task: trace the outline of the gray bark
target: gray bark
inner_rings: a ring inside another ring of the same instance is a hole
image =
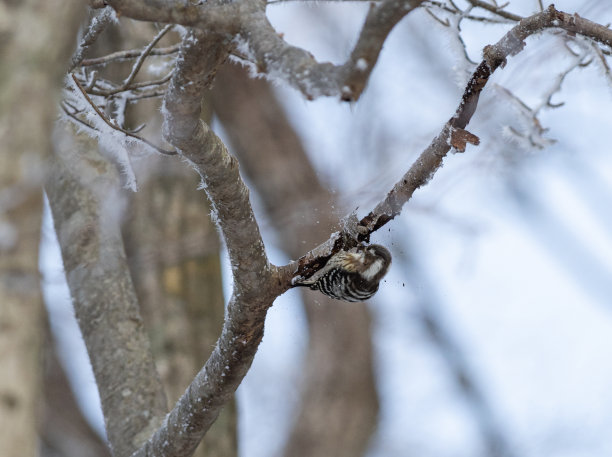
[[[56,112],[55,104],[62,74],[66,68],[78,25],[84,12],[80,2],[51,0],[44,2],[28,0],[19,2],[0,2],[0,356],[0,455],[7,457],[37,455],[37,406],[39,402],[41,376],[40,349],[44,315],[39,283],[38,252],[42,214],[42,187],[46,161],[51,147],[50,132]]]
[[[271,89],[265,81],[250,79],[242,68],[227,64],[219,73],[212,96],[214,110],[221,121],[248,177],[259,194],[271,220],[279,234],[283,249],[291,256],[298,257],[304,247],[313,246],[336,228],[338,221],[329,209],[337,206],[332,195],[319,180],[297,135]],[[303,390],[302,400],[293,430],[288,440],[285,455],[295,457],[302,456],[325,455],[355,457],[366,452],[369,437],[376,425],[378,405],[374,382],[369,311],[364,303],[347,303],[331,299],[317,292],[305,291],[303,297],[309,322],[309,345],[302,385],[295,388]]]
[[[154,364],[125,256],[120,230],[120,215],[121,198],[118,191],[119,179],[115,166],[99,154],[94,139],[73,133],[73,126],[66,126],[65,130],[59,132],[55,159],[52,165],[46,187],[76,316],[89,354],[100,395],[109,442],[115,456],[126,456],[135,451],[161,423],[167,409],[165,396]]]
[[[210,216],[210,209],[201,192],[197,192],[198,176],[181,163],[163,158],[151,160],[146,164],[148,178],[139,184],[139,192],[131,195],[124,231],[130,267],[158,369],[171,405],[176,402],[211,353],[223,325],[224,309],[218,234]],[[194,453],[195,457],[231,457],[237,455],[236,408],[232,400],[225,407],[212,427]]]

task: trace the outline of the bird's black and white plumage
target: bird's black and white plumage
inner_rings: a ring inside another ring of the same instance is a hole
[[[361,245],[349,250],[343,250],[333,255],[323,267],[308,279],[297,281],[295,285],[309,287],[314,290],[318,290],[331,298],[352,302],[363,301],[368,299],[376,293],[379,287],[379,283],[387,272],[391,263],[391,254],[386,248],[380,245],[373,244],[365,246]]]

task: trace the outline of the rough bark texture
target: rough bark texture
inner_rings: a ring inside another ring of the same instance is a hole
[[[239,53],[258,70],[287,81],[307,96],[338,95],[347,100],[354,100],[362,88],[359,81],[353,82],[354,89],[343,82],[342,66],[319,64],[302,49],[289,46],[272,29],[266,19],[264,0],[221,4],[212,0],[200,6],[183,2],[107,0],[118,13],[139,19],[180,23],[200,28],[187,30],[164,101],[164,137],[200,175],[227,245],[234,279],[234,287],[222,333],[209,359],[158,430],[136,454],[163,456],[190,455],[247,373],[262,337],[266,312],[275,298],[291,286],[291,278],[319,268],[322,260],[348,244],[364,240],[398,214],[417,188],[429,181],[452,146],[464,147],[466,142],[477,143],[477,137],[464,131],[477,106],[479,95],[493,72],[505,63],[507,57],[520,51],[527,36],[554,27],[582,34],[609,46],[612,42],[612,31],[578,17],[559,12],[553,8],[523,20],[498,43],[485,49],[485,58],[471,78],[456,113],[384,200],[365,218],[352,224],[297,261],[279,269],[269,264],[249,199],[248,190],[240,178],[237,163],[219,139],[200,118],[201,97],[213,79],[217,68],[231,52]],[[116,264],[101,276],[93,268],[80,272],[67,244],[72,233],[86,256],[97,249],[99,234],[115,239],[105,231],[112,217],[102,219],[94,212],[92,228],[81,224],[77,215],[74,223],[63,216],[65,249],[68,255],[67,270],[74,275],[74,282],[94,278],[96,285],[114,276]],[[368,24],[384,24],[381,36],[373,35],[381,46],[388,32],[404,11],[415,7],[420,1],[387,0],[373,7],[361,35],[367,39]],[[114,378],[108,379],[98,365],[99,383],[110,389],[108,401],[117,402],[104,413],[119,434],[134,436],[134,430],[118,421],[147,410],[138,405],[124,412],[114,396]],[[105,322],[94,306],[83,306],[85,337],[96,347],[97,330]],[[97,298],[95,285],[82,282],[78,299],[87,305]],[[373,61],[358,53],[348,64],[353,69],[370,71]],[[127,297],[127,318],[132,317],[137,331],[135,341],[142,344],[138,317],[131,297]],[[60,192],[55,197],[61,198],[70,215],[78,213],[72,205],[77,198]],[[134,341],[116,341],[115,351],[119,354]],[[139,374],[141,380],[153,382],[154,376],[147,376],[150,363]],[[133,449],[134,442],[120,442],[121,437],[112,436],[123,449]],[[130,287],[123,276],[113,283],[127,291]],[[108,334],[112,343],[122,335],[113,328]],[[78,202],[90,210],[92,197]],[[108,369],[122,369],[123,358]],[[377,56],[378,49],[371,47],[369,56]],[[129,397],[133,390],[123,388],[122,393]],[[145,400],[156,406],[155,395]],[[92,4],[101,6],[107,2],[91,0]],[[323,77],[311,75],[320,70]],[[108,353],[98,356],[103,362]],[[111,312],[110,319],[118,317]]]
[[[364,89],[388,34],[400,20],[420,5],[425,0],[388,0],[372,5],[354,49],[349,59],[343,65],[334,65],[328,62],[319,63],[307,50],[288,44],[272,26],[266,15],[266,1],[235,2],[231,3],[210,2],[200,5],[155,1],[140,2],[120,0],[108,0],[104,2],[89,0],[97,7],[109,5],[122,15],[141,20],[175,23],[197,28],[200,32],[223,38],[227,42],[237,37],[238,50],[236,54],[258,72],[282,79],[300,91],[309,99],[321,96],[337,96],[346,101],[356,101]]]
[[[279,273],[277,268],[269,264],[259,230],[249,200],[249,192],[240,177],[236,159],[230,155],[221,141],[200,118],[203,91],[212,80],[217,67],[227,56],[227,45],[191,30],[184,38],[174,75],[164,101],[165,122],[164,129],[165,139],[172,144],[199,174],[225,240],[233,275],[233,292],[228,304],[223,330],[210,357],[167,417],[163,425],[134,456],[162,456],[190,455],[217,417],[221,409],[231,398],[249,369],[262,338],[266,313],[276,297],[288,289],[289,272]]]
[[[212,96],[214,110],[224,127],[247,175],[259,194],[282,242],[283,249],[293,257],[298,257],[305,247],[313,246],[331,232],[338,221],[329,209],[334,206],[333,197],[319,180],[298,138],[270,87],[265,81],[250,79],[242,68],[227,64],[219,73]],[[347,303],[330,299],[317,292],[305,291],[303,295],[309,321],[310,337],[304,379],[303,392],[302,402],[293,431],[289,439],[285,454],[292,457],[327,455],[353,457],[363,454],[376,423],[378,407],[373,375],[370,324],[369,313],[364,303]]]
[[[222,327],[224,318],[224,303],[219,252],[220,248],[217,231],[209,215],[210,209],[201,192],[197,192],[198,176],[181,163],[167,159],[153,160],[148,161],[148,179],[140,184],[139,191],[131,196],[125,228],[126,249],[144,319],[147,325],[157,366],[171,405],[177,401],[211,353]],[[231,401],[226,406],[213,426],[194,453],[195,457],[231,457],[237,455],[236,416],[235,402]]]
[[[39,348],[44,327],[41,296],[39,288],[38,257],[42,211],[42,187],[45,164],[51,146],[50,133],[55,113],[55,102],[62,73],[66,67],[78,25],[84,11],[77,1],[56,1],[40,2],[32,0],[20,2],[0,2],[0,127],[0,367],[0,455],[7,457],[37,455],[36,425],[41,371]]]
[[[119,180],[115,166],[100,155],[93,140],[82,135],[75,135],[70,125],[59,133],[55,158],[46,188],[61,249],[66,275],[77,317],[87,348],[100,394],[109,441],[115,456],[129,455],[140,446],[160,424],[167,410],[166,401],[149,347],[149,341],[144,329],[123,248],[120,230],[120,199],[117,191]]]

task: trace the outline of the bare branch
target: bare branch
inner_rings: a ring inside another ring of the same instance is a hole
[[[493,17],[476,16],[471,14],[463,14],[459,8],[455,7],[450,7],[445,3],[434,0],[425,0],[424,4],[428,7],[433,7],[441,11],[448,12],[452,14],[462,14],[463,17],[464,18],[472,21],[496,24],[515,22],[509,20],[502,17],[497,18]]]
[[[139,93],[129,95],[126,100],[131,103],[135,103],[138,100],[149,98],[164,97],[167,90],[163,89],[156,88],[151,90],[141,91],[137,92]]]
[[[102,96],[107,97],[123,92],[135,91],[136,90],[153,86],[160,86],[170,81],[172,75],[172,71],[165,76],[159,80],[138,82],[125,87],[121,86],[115,87],[111,89],[101,90],[94,89],[95,82],[89,89],[85,88],[88,93],[92,95]]]
[[[549,28],[557,27],[586,36],[609,46],[612,42],[612,30],[579,17],[558,11],[550,7],[545,11],[524,19],[512,29],[496,44],[485,48],[484,58],[469,81],[457,111],[440,133],[388,195],[370,214],[359,222],[364,229],[360,239],[365,239],[372,231],[376,230],[398,215],[403,205],[409,200],[416,189],[429,181],[450,149],[448,139],[451,128],[465,129],[476,109],[479,97],[491,74],[499,67],[505,65],[507,56],[517,55],[525,45],[523,40],[529,36]]]
[[[437,17],[430,9],[426,7],[425,10],[434,20],[438,22],[443,26],[445,27],[449,27],[450,25],[450,23],[448,19],[445,19],[443,20]]]
[[[304,251],[304,246],[314,246],[337,227],[337,218],[330,209],[339,205],[317,175],[297,134],[288,120],[270,85],[265,80],[249,78],[245,71],[235,65],[224,65],[217,77],[211,99],[215,113],[221,122],[241,165],[241,171],[254,186],[279,235],[279,245],[291,258],[298,258]],[[308,320],[309,344],[301,379],[302,401],[283,455],[292,457],[317,456],[352,457],[363,455],[376,424],[378,407],[373,377],[370,319],[366,303],[343,303],[312,291],[305,291],[302,295]],[[315,211],[317,218],[304,219],[303,215]]]
[[[139,57],[142,53],[142,50],[127,50],[123,51],[119,51],[102,57],[89,59],[85,59],[80,63],[79,67],[95,66],[104,65],[113,62],[126,60]],[[173,54],[179,51],[180,44],[177,44],[162,48],[155,48],[150,50],[149,55],[152,56],[163,56]]]
[[[385,0],[377,5],[372,4],[354,50],[345,64],[336,66],[330,63],[318,63],[310,53],[300,48],[287,44],[276,32],[267,19],[264,2],[244,2],[220,5],[210,4],[199,6],[190,5],[180,8],[175,4],[168,4],[157,0],[143,3],[114,0],[107,2],[120,13],[134,18],[191,25],[209,34],[226,39],[234,38],[240,53],[259,71],[272,77],[280,78],[297,88],[309,99],[321,96],[340,96],[342,100],[353,101],[359,98],[376,63],[384,42],[392,29],[403,17],[421,4],[425,0]],[[118,87],[105,91],[99,91],[98,95],[112,95],[129,89],[136,73],[158,39],[157,37],[143,52],[126,81]],[[96,65],[131,54],[121,53],[94,60]],[[243,52],[245,46],[249,51]]]
[[[171,151],[165,150],[155,145],[149,141],[115,124],[108,119],[91,99],[74,74],[73,73],[72,78],[80,91],[95,111],[106,124],[113,129],[121,132],[129,137],[137,140],[147,145],[163,155],[176,155],[176,151]],[[74,113],[72,113],[71,117],[75,118]],[[92,128],[94,127],[85,124]]]
[[[133,81],[140,70],[146,59],[152,52],[154,47],[175,25],[169,24],[164,27],[143,50],[140,51],[137,59],[133,66],[129,75],[122,84],[111,89],[103,90],[94,90],[96,79],[95,74],[88,86],[87,91],[93,95],[110,96],[122,92],[155,85],[161,85],[169,81],[172,72],[160,80],[135,83]],[[109,56],[102,58],[102,62],[109,62]],[[130,51],[119,54],[122,56],[129,55]],[[118,58],[114,55],[113,59]]]
[[[498,6],[492,5],[484,1],[480,0],[468,0],[471,5],[484,9],[504,18],[517,22],[524,18],[521,16],[508,12],[503,9],[507,4],[502,6]]]
[[[142,21],[157,22],[197,27],[204,31],[209,31],[231,33],[237,33],[239,24],[237,18],[241,9],[245,7],[247,2],[223,4],[202,2],[198,4],[175,0],[168,1],[162,0],[106,0],[102,3],[98,0],[90,0],[90,4],[94,9],[109,4],[119,15]]]
[[[244,42],[252,53],[252,60],[258,72],[280,78],[299,90],[310,100],[322,96],[340,96],[342,100],[353,101],[359,98],[376,63],[383,44],[391,30],[403,17],[421,4],[425,0],[386,0],[378,5],[372,4],[357,42],[349,59],[344,65],[336,66],[330,63],[318,63],[310,53],[302,49],[288,44],[278,35],[269,22],[263,10],[257,11],[243,20],[239,43]]]
[[[124,82],[121,87],[122,90],[128,87],[133,81],[145,60],[150,54],[155,45],[161,40],[165,34],[173,28],[173,24],[170,24],[165,26],[143,50],[135,63],[129,76]]]
[[[163,425],[134,456],[165,456],[190,455],[216,418],[221,408],[231,397],[250,367],[262,337],[266,312],[276,297],[288,288],[289,277],[277,277],[276,269],[269,264],[258,227],[249,200],[249,191],[240,178],[237,160],[230,155],[221,141],[200,119],[200,103],[203,92],[209,85],[218,65],[226,59],[230,48],[224,40],[215,40],[196,32],[190,32],[184,39],[176,70],[164,102],[165,136],[199,173],[226,242],[234,277],[234,290],[229,303],[222,333],[210,358],[172,410]]]
[[[81,62],[86,51],[97,39],[101,33],[105,30],[107,26],[115,20],[115,16],[113,10],[110,8],[104,8],[93,16],[85,34],[81,40],[72,58],[71,64],[69,71],[74,70]]]
[[[507,127],[503,130],[510,135],[512,139],[516,140],[522,144],[541,149],[555,142],[555,140],[543,137],[543,135],[548,129],[543,127],[538,117],[541,111],[545,108],[557,108],[563,106],[565,102],[555,103],[552,102],[552,97],[557,93],[561,91],[561,87],[566,77],[575,70],[589,65],[593,59],[586,60],[593,47],[598,48],[591,42],[581,43],[574,39],[582,48],[582,53],[578,53],[573,50],[565,43],[565,49],[572,55],[572,61],[568,67],[555,78],[550,88],[543,94],[541,102],[534,107],[536,108],[531,108],[506,88],[494,85],[498,89],[514,103],[514,106],[518,108],[519,114],[523,119],[523,127],[520,132],[515,128],[511,127]]]
[[[591,47],[603,69],[607,80],[612,86],[612,72],[610,66],[606,60],[606,56],[603,50],[598,46],[592,43],[591,42]]]
[[[295,276],[307,276],[318,269],[317,265],[347,244],[369,239],[370,234],[380,228],[400,214],[402,207],[412,196],[415,191],[430,180],[441,165],[443,159],[451,148],[451,132],[455,129],[465,129],[477,107],[479,96],[495,69],[505,66],[507,57],[515,55],[522,50],[525,45],[524,40],[529,36],[550,28],[559,28],[571,33],[582,35],[607,46],[612,47],[612,30],[583,18],[556,10],[553,5],[546,10],[524,19],[494,45],[485,47],[483,60],[476,69],[466,87],[460,104],[453,116],[389,193],[351,232],[347,230],[333,235],[330,239],[285,268],[292,269]]]

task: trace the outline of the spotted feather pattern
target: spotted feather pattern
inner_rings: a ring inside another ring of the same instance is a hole
[[[311,277],[296,284],[300,286],[306,286],[319,291],[332,298],[352,302],[364,301],[372,297],[378,290],[380,281],[388,270],[391,260],[391,255],[387,249],[379,245],[372,245],[368,246],[359,246],[348,251],[340,251],[331,258],[324,267]]]

